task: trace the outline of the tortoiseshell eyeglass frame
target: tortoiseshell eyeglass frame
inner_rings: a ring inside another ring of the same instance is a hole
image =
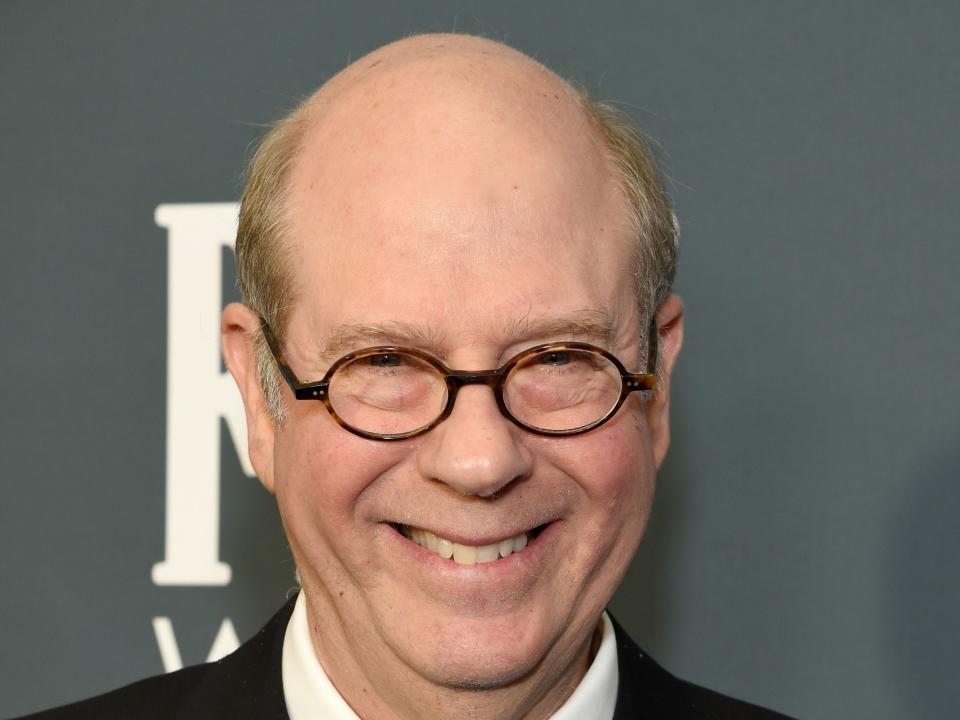
[[[628,371],[616,356],[601,348],[582,342],[561,342],[537,345],[515,355],[499,368],[487,371],[471,371],[451,370],[435,357],[419,349],[400,346],[379,346],[362,349],[344,355],[331,365],[321,380],[312,382],[301,382],[286,361],[278,340],[267,321],[260,315],[261,331],[282,375],[297,400],[320,400],[336,423],[353,434],[370,440],[387,441],[408,439],[427,432],[451,415],[459,388],[465,385],[482,384],[491,388],[501,414],[516,425],[534,434],[553,437],[578,435],[599,427],[615,415],[631,392],[655,389],[658,331],[655,318],[651,320],[648,337],[647,372],[634,374]],[[433,421],[413,431],[397,434],[383,434],[371,433],[348,424],[337,414],[330,401],[328,392],[331,379],[340,367],[357,358],[389,353],[403,353],[411,355],[434,367],[444,379],[447,389],[447,401],[442,411]],[[549,430],[527,424],[511,414],[503,398],[503,386],[510,372],[516,365],[532,355],[546,351],[557,351],[576,350],[589,352],[603,357],[614,365],[621,377],[621,391],[617,401],[606,414],[592,423],[569,430]]]

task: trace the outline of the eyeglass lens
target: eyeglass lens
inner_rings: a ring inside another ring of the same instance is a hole
[[[389,435],[410,433],[430,424],[442,414],[447,403],[448,391],[443,375],[436,367],[416,356],[401,352],[362,354],[340,367],[330,379],[329,401],[333,410],[344,423],[358,430],[373,434]],[[525,425],[547,431],[567,431],[590,425],[608,414],[620,399],[622,381],[618,369],[603,356],[580,349],[554,349],[532,354],[515,365],[505,379],[503,389],[504,403],[512,416]]]

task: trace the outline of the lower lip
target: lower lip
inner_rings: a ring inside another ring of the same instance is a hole
[[[563,521],[557,520],[546,524],[536,536],[528,542],[524,549],[494,561],[472,564],[458,564],[453,559],[442,558],[436,553],[409,540],[391,525],[383,524],[391,549],[402,554],[422,570],[427,579],[475,593],[481,586],[489,592],[497,590],[499,584],[507,585],[512,592],[517,592],[517,582],[532,582],[536,580],[558,539]]]

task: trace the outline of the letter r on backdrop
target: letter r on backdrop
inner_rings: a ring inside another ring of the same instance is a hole
[[[168,260],[165,552],[163,560],[152,567],[152,580],[157,585],[169,586],[226,585],[231,581],[231,566],[219,559],[220,493],[220,417],[225,420],[243,471],[251,477],[255,474],[248,460],[244,410],[229,373],[222,370],[219,340],[219,320],[222,307],[222,247],[234,247],[238,208],[237,203],[204,203],[200,204],[162,204],[155,209],[155,223],[167,230]]]

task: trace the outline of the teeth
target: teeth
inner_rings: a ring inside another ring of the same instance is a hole
[[[453,547],[453,558],[456,563],[461,564],[476,564],[478,560],[478,548],[473,546],[463,545],[454,542]]]
[[[514,537],[505,539],[496,543],[480,546],[472,546],[460,544],[438,536],[431,532],[418,528],[406,526],[400,526],[401,533],[410,540],[446,559],[453,559],[455,563],[467,565],[492,562],[502,557],[507,557],[513,553],[521,551],[527,544],[528,539],[526,533],[521,533]]]
[[[448,559],[452,558],[453,554],[453,542],[443,538],[437,538],[437,548],[436,552],[443,558]]]
[[[499,559],[499,543],[477,547],[476,550],[476,563],[482,563],[491,562]]]

